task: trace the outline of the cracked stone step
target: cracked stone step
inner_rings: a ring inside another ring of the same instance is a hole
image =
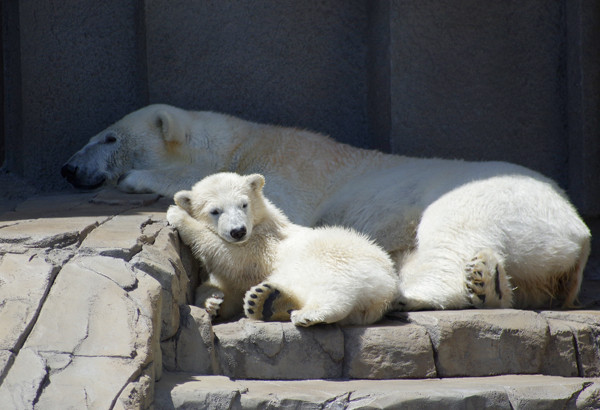
[[[487,408],[502,409],[526,408],[531,409],[549,408],[576,409],[589,409],[600,408],[600,379],[584,378],[566,378],[557,376],[525,375],[415,380],[309,380],[279,381],[233,380],[223,376],[196,376],[184,373],[166,373],[156,385],[154,406],[163,410],[199,408],[212,409],[300,408],[311,409],[395,408],[410,409],[470,408],[479,409]]]
[[[23,253],[32,248],[63,248],[82,243],[81,252],[99,253],[117,257],[129,258],[139,250],[143,244],[152,240],[152,231],[144,228],[152,222],[153,214],[147,210],[155,208],[160,215],[164,215],[164,211],[169,205],[163,201],[156,204],[158,196],[149,196],[144,200],[139,198],[128,200],[128,196],[119,196],[106,194],[102,191],[94,196],[84,195],[55,196],[34,198],[26,201],[13,212],[6,212],[0,216],[0,253]],[[153,204],[144,212],[138,212],[134,209],[146,203]],[[140,234],[141,229],[148,231]]]
[[[38,219],[21,220],[15,223],[0,228],[0,255],[8,252],[17,253],[23,253],[32,248],[62,248],[79,243],[90,232],[104,221],[107,217],[88,217],[74,216],[72,217],[62,217]]]
[[[323,325],[300,329],[289,323],[252,321],[247,319],[213,325],[211,334],[198,337],[199,329],[208,325],[208,318],[202,309],[190,307],[182,315],[181,328],[175,340],[163,343],[166,370],[222,375],[238,379],[300,379],[323,378],[388,379],[482,376],[509,374],[543,374],[557,376],[600,377],[600,352],[598,344],[600,333],[600,311],[555,312],[538,312],[507,309],[394,313],[392,318],[371,326],[340,327],[335,325]]]
[[[188,273],[198,269],[189,252],[182,248],[177,233],[165,226],[164,213],[169,203],[161,203],[156,195],[137,199],[132,196],[95,194],[34,199],[1,216],[0,231],[0,326],[0,373],[0,409],[48,408],[148,408],[152,405],[155,380],[160,378],[162,371],[161,335],[172,339],[179,326],[179,309],[191,300],[192,290]]]
[[[42,258],[36,255],[16,254],[7,254],[0,261],[0,381],[3,378],[13,358],[14,353],[21,348],[39,313],[42,303],[57,272],[58,268],[47,262]]]
[[[59,272],[42,307],[36,322],[22,347],[18,352],[0,386],[0,407],[8,409],[38,408],[53,408],[59,405],[63,408],[113,408],[123,391],[136,387],[136,392],[127,391],[128,397],[153,398],[153,381],[161,376],[162,368],[159,340],[160,328],[160,284],[148,275],[140,272],[136,275],[124,260],[99,256],[79,256],[69,261]],[[143,388],[150,391],[139,391]]]

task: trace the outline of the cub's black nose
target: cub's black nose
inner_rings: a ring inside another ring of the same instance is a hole
[[[77,167],[67,163],[61,168],[61,174],[63,178],[68,178],[66,179],[72,178],[76,175]]]
[[[233,239],[237,240],[241,240],[245,236],[247,232],[246,227],[242,226],[243,227],[233,229],[230,231],[230,235]]]

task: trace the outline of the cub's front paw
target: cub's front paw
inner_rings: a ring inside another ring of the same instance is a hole
[[[211,317],[211,318],[215,318],[217,316],[222,303],[224,302],[224,293],[219,290],[213,290],[211,293],[207,294],[206,293],[197,295],[195,302],[196,306],[204,308]]]
[[[171,205],[168,209],[166,216],[168,223],[172,226],[176,228],[182,226],[183,222],[187,215],[187,212],[178,206],[176,205]]]
[[[207,312],[210,316],[211,318],[215,318],[218,314],[218,312],[222,303],[223,303],[224,299],[225,298],[217,296],[208,297],[205,301],[204,307]]]
[[[481,251],[467,264],[465,269],[467,289],[471,303],[474,307],[481,308],[508,308],[512,306],[512,289],[509,278],[506,274],[500,260],[492,250],[486,249]]]

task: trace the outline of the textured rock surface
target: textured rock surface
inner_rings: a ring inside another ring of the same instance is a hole
[[[336,378],[342,376],[344,352],[343,334],[338,326],[320,326],[308,329],[296,327],[289,322],[283,323],[267,323],[241,319],[236,322],[214,325],[214,332],[219,341],[217,345],[217,355],[223,374],[234,378],[257,379],[294,379],[317,378]]]
[[[186,289],[190,282],[179,256],[179,237],[164,223],[164,211],[169,203],[154,195],[130,196],[104,191],[97,194],[69,195],[33,199],[20,204],[14,212],[7,212],[0,217],[0,322],[3,331],[0,336],[0,402],[3,408],[51,408],[59,405],[65,408],[146,408],[153,402],[154,382],[162,373],[161,330],[172,336],[179,329],[179,306],[187,304],[191,289]],[[154,264],[139,262],[143,259],[158,261]]]
[[[2,409],[57,408],[112,408],[117,409],[302,407],[307,408],[403,407],[410,408],[483,408],[592,408],[600,406],[600,314],[595,281],[586,282],[588,310],[566,311],[474,310],[435,312],[391,313],[386,320],[372,326],[341,327],[334,325],[298,328],[289,323],[263,323],[244,319],[212,325],[205,310],[189,305],[202,272],[176,233],[164,222],[164,213],[170,201],[151,195],[126,195],[112,191],[93,193],[32,198],[19,204],[15,210],[0,215],[0,402]]]
[[[486,408],[503,409],[525,408],[530,409],[591,409],[600,407],[600,379],[566,378],[551,376],[498,376],[486,378],[461,378],[418,380],[352,380],[343,382],[316,380],[288,381],[267,381],[233,380],[220,376],[193,376],[182,374],[166,374],[157,386],[155,405],[161,409],[205,408],[210,409],[232,408],[241,409],[272,408],[332,409],[355,408],[449,409],[482,409]]]
[[[345,349],[344,372],[343,376],[352,378],[387,379],[402,378],[428,378],[437,376],[433,350],[430,339],[425,328],[411,324],[401,325],[397,322],[388,322],[368,327],[353,327],[343,328]]]

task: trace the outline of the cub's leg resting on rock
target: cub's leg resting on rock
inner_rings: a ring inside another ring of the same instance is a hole
[[[244,312],[248,318],[267,321],[291,321],[294,325],[305,327],[321,323],[332,323],[339,322],[343,324],[347,317],[352,324],[360,323],[366,320],[371,323],[379,319],[381,315],[375,312],[376,317],[363,314],[361,318],[352,313],[353,309],[352,303],[343,303],[343,296],[327,299],[331,294],[320,294],[317,288],[311,298],[304,303],[300,302],[298,298],[294,297],[293,292],[280,288],[275,283],[264,282],[247,290],[244,300]]]

